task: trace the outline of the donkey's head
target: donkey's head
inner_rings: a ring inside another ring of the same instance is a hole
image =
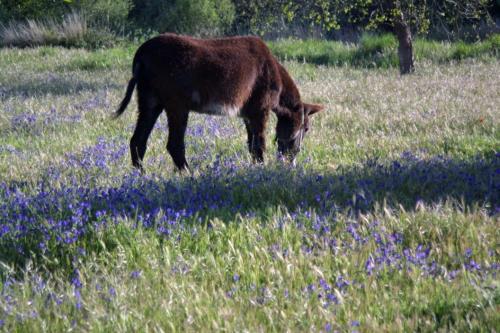
[[[282,156],[286,157],[291,161],[293,161],[300,150],[305,135],[309,130],[309,121],[311,116],[323,110],[323,106],[319,105],[303,103],[301,102],[292,109],[280,106],[276,109],[277,118],[278,118],[276,130],[276,139],[278,146],[278,153]]]
[[[282,83],[282,88],[279,99],[279,103],[274,110],[278,118],[276,132],[276,140],[278,144],[278,153],[293,162],[297,154],[300,150],[305,134],[309,129],[309,120],[311,116],[325,109],[321,105],[302,103],[299,90],[286,70],[282,65],[277,62]]]

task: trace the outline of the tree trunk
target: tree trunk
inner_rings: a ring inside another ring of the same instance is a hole
[[[398,48],[399,62],[400,71],[401,75],[409,74],[414,72],[413,50],[412,43],[412,37],[410,28],[406,22],[402,13],[399,18],[398,16],[394,21],[394,32],[398,40],[399,44]]]

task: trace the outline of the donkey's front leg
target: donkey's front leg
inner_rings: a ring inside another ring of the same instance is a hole
[[[266,147],[265,134],[268,112],[263,112],[257,117],[244,120],[248,136],[248,147],[251,154],[254,162],[258,162],[260,163],[264,162],[264,154]]]
[[[182,171],[185,170],[189,171],[189,167],[186,161],[185,156],[185,145],[184,141],[185,133],[187,125],[189,111],[169,108],[167,111],[169,134],[168,138],[167,149],[171,156],[177,168]]]

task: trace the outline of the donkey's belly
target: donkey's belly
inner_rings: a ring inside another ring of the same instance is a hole
[[[230,101],[206,102],[202,102],[200,94],[195,90],[191,95],[192,110],[195,112],[200,113],[219,116],[225,116],[234,117],[241,116],[241,109],[238,105],[233,105]]]
[[[232,105],[216,103],[210,103],[200,107],[202,108],[194,109],[193,111],[200,113],[219,116],[223,116],[236,117],[241,116],[241,109],[238,107]]]

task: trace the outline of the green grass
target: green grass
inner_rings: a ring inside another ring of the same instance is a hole
[[[0,237],[0,331],[15,332],[74,331],[80,332],[153,331],[318,331],[454,331],[494,332],[500,330],[500,297],[498,273],[500,228],[495,208],[498,204],[498,173],[500,82],[500,62],[489,46],[474,52],[462,46],[416,41],[418,69],[415,75],[400,77],[395,67],[383,65],[387,49],[394,50],[394,41],[387,37],[380,43],[365,39],[361,59],[383,52],[375,70],[366,62],[352,67],[356,47],[332,43],[283,41],[271,46],[280,57],[296,81],[304,100],[324,104],[327,111],[314,117],[295,169],[274,161],[276,149],[272,142],[275,120],[271,119],[265,165],[253,165],[247,152],[245,130],[241,120],[192,114],[187,138],[187,157],[195,171],[193,175],[177,174],[166,151],[166,118],[162,117],[150,139],[146,156],[146,177],[134,174],[127,151],[136,115],[134,101],[121,119],[113,121],[109,118],[123,96],[135,46],[92,51],[46,47],[31,49],[0,49],[0,213],[19,208],[19,219],[0,215],[0,226],[16,224],[23,214],[33,214],[32,234],[21,238]],[[98,189],[101,196],[91,197],[87,233],[73,244],[60,244],[55,231],[41,251],[39,226],[78,217],[75,211],[81,193]],[[108,211],[99,216],[96,211],[105,210],[106,193],[123,189],[128,193],[116,205],[141,204],[117,217]],[[156,228],[170,207],[192,209],[195,213],[176,219],[168,237],[158,233]],[[406,268],[386,264],[369,275],[366,264],[382,254]],[[429,248],[424,264],[412,264],[410,259],[397,260],[397,256],[414,256]],[[142,207],[158,208],[158,215],[147,225]],[[333,56],[324,62],[310,60],[325,54]],[[15,202],[32,199],[25,210]],[[367,183],[391,185],[386,190]],[[470,268],[472,259],[481,269]],[[310,56],[304,65],[301,54]],[[74,286],[76,276],[83,286]],[[45,194],[39,188],[45,182]],[[363,198],[371,198],[364,207]]]
[[[269,43],[272,50],[279,58],[295,60],[319,65],[340,66],[351,66],[367,68],[386,68],[398,66],[397,41],[392,34],[378,36],[370,35],[364,35],[357,44],[347,44],[335,41],[317,40],[302,40],[288,39]],[[475,43],[456,42],[451,43],[431,41],[417,38],[414,44],[414,51],[416,62],[422,62],[447,63],[472,58],[479,59],[498,58],[500,53],[500,34],[496,34],[483,41]]]
[[[364,34],[356,44],[334,41],[311,39],[300,40],[294,39],[286,39],[268,42],[269,47],[277,57],[283,60],[293,60],[316,65],[339,66],[350,66],[362,68],[387,68],[398,67],[397,41],[393,34],[378,35]],[[121,62],[129,59],[122,54],[117,57],[118,53],[125,51],[130,55],[138,45],[131,47],[129,43],[120,38],[115,37],[108,32],[89,29],[83,23],[83,31],[73,28],[52,26],[54,22],[30,26],[13,26],[0,28],[0,45],[8,46],[17,46],[21,47],[46,45],[50,46],[81,47],[91,49],[112,48],[109,50],[90,52],[87,57],[77,58],[68,65],[70,69],[97,70],[110,68],[111,62],[117,60]],[[475,43],[458,42],[441,42],[418,38],[414,42],[414,56],[417,62],[447,63],[471,59],[480,59],[484,61],[491,59],[498,59],[500,52],[500,34],[494,34],[486,39]],[[64,30],[68,30],[67,34],[76,34],[65,37]],[[143,40],[146,36],[141,36],[138,40]],[[44,38],[43,34],[49,35]]]

